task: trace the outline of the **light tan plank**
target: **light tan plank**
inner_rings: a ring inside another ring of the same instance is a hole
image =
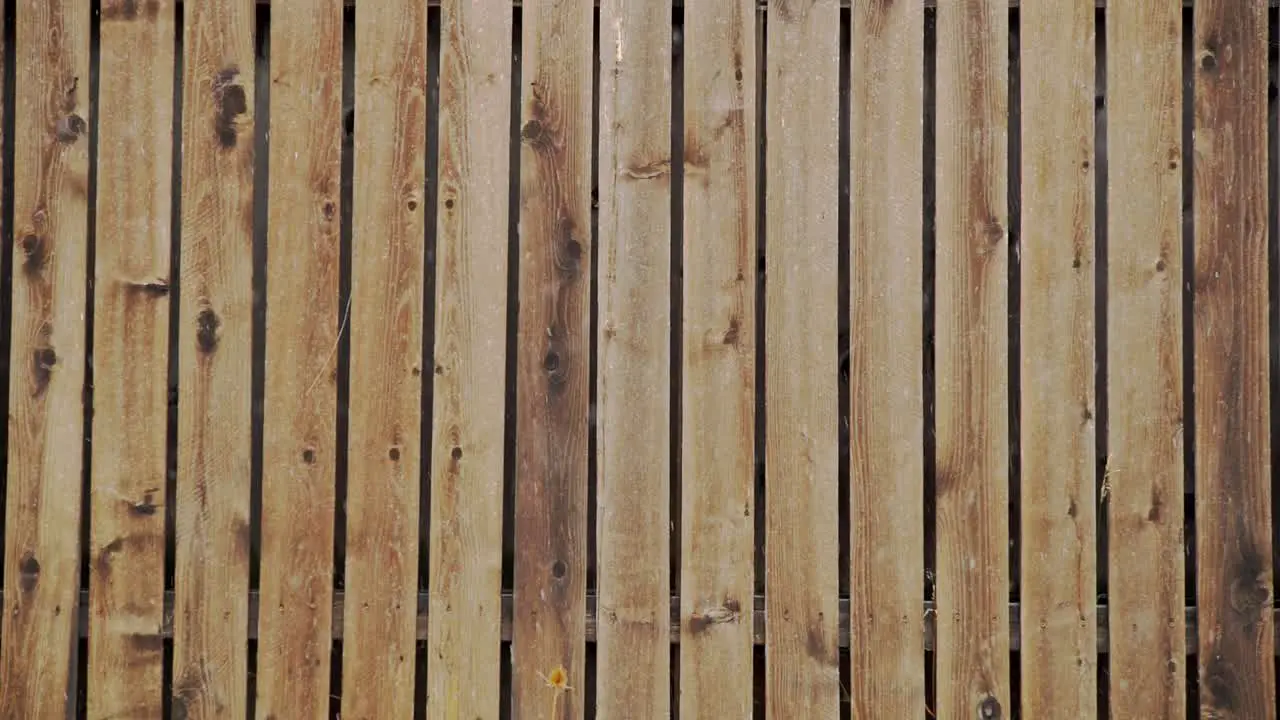
[[[1094,169],[1095,28],[1093,0],[1057,0],[1044,3],[1027,3],[1022,14],[1021,101],[1022,132],[1021,173],[1022,240],[1021,249],[1021,459],[1021,596],[1026,619],[1020,657],[1022,716],[1066,720],[1097,715],[1096,602],[1096,476]]]
[[[590,318],[591,229],[592,39],[592,0],[538,0],[523,6],[521,111],[519,309],[517,376],[517,406],[513,669],[514,718],[581,718],[584,712],[585,676],[585,622]]]
[[[607,0],[600,8],[599,224],[597,418],[599,624],[597,646],[597,714],[602,718],[670,716],[670,647],[667,624],[670,600],[670,497],[671,149],[671,111],[672,33],[670,4],[656,0]]]
[[[427,19],[425,6],[417,0],[390,0],[362,7],[356,12],[354,177],[349,444],[346,551],[346,640],[343,645],[343,692],[341,713],[344,720],[375,720],[413,716],[415,674],[414,618],[418,577],[422,355],[425,223],[426,53]]]
[[[1268,28],[1266,0],[1203,0],[1195,5],[1193,25],[1195,56],[1193,338],[1195,415],[1196,602],[1203,621],[1198,644],[1201,716],[1217,718],[1275,718],[1277,713],[1271,604],[1273,595],[1269,386],[1268,268],[1267,79]]]
[[[0,660],[0,718],[65,717],[68,703],[74,704],[74,688],[70,687],[79,583],[84,381],[86,344],[87,212],[89,121],[89,6],[68,0],[24,0],[16,6],[16,77],[12,315],[9,378],[7,494],[4,555],[6,587]]]
[[[851,332],[854,344],[850,368],[851,416],[851,694],[854,718],[923,717],[925,706],[924,618],[920,612],[924,571],[923,276],[923,96],[924,64],[923,11],[919,3],[860,3],[855,7],[852,32],[851,83]]]
[[[246,714],[250,469],[254,109],[254,9],[251,0],[214,0],[185,7],[183,88],[178,466],[176,508],[176,587],[173,713],[190,718],[242,717]]]
[[[340,0],[282,0],[272,5],[270,146],[268,208],[261,584],[262,607],[267,611],[259,615],[256,717],[328,718],[329,707],[333,576],[337,394],[336,369],[338,334],[343,310],[339,305],[341,111],[343,18]]]
[[[172,172],[174,115],[175,7],[167,0],[139,12],[137,7],[115,0],[102,3],[99,84],[98,175],[93,366],[95,370],[90,537],[90,628],[87,711],[89,718],[160,718],[162,706],[166,477],[167,382],[172,240]]]
[[[752,627],[749,614],[754,580],[755,333],[757,73],[756,12],[751,0],[718,0],[684,16],[684,107],[682,415],[682,548],[680,624],[680,716],[746,720],[752,713]]]
[[[937,710],[938,717],[1003,717],[1010,714],[1008,590],[1008,294],[1007,121],[1008,16],[1004,0],[943,2],[937,13],[936,312],[937,601],[938,605]]]
[[[837,718],[840,692],[837,646],[838,558],[838,439],[837,362],[838,311],[837,264],[839,19],[837,0],[785,0],[769,5],[766,64],[766,318],[766,589],[767,717],[772,718]]]
[[[440,175],[438,203],[437,278],[430,551],[430,612],[427,718],[498,718],[500,672],[503,493],[509,201],[508,190],[511,108],[512,12],[506,0],[448,0],[442,8]]]
[[[1118,4],[1107,13],[1108,163],[1108,466],[1104,507],[1108,520],[1111,717],[1185,719],[1186,625],[1184,617],[1183,462],[1182,229],[1182,12],[1176,0],[1158,2]]]

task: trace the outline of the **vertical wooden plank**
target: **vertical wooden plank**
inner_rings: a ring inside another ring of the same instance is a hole
[[[390,0],[362,5],[356,10],[354,181],[350,384],[349,469],[347,502],[346,587],[342,717],[354,720],[413,716],[419,503],[425,214],[426,68],[427,5],[417,0]]]
[[[1073,719],[1096,716],[1097,706],[1095,364],[1094,185],[1095,9],[1093,0],[1026,2],[1022,8],[1022,121],[1021,368],[1021,600],[1022,604],[1021,703],[1023,717]]]
[[[766,101],[766,381],[766,590],[767,716],[771,718],[837,718],[840,695],[837,647],[838,557],[838,298],[837,281],[838,246],[839,0],[784,0],[768,5]]]
[[[277,0],[272,4],[271,89],[267,272],[261,575],[256,713],[259,718],[290,717],[319,719],[328,718],[332,616],[337,391],[336,372],[338,335],[343,309],[339,307],[341,118],[343,16],[341,0]]]
[[[599,225],[597,418],[599,623],[598,628],[597,714],[603,718],[664,717],[670,715],[670,523],[671,119],[672,20],[670,2],[662,0],[602,0],[600,7]]]
[[[175,6],[167,0],[141,11],[134,5],[114,0],[102,3],[100,39],[97,212],[93,365],[95,369],[90,540],[91,573],[87,711],[90,718],[160,717],[162,708],[164,556],[169,337],[175,29]]]
[[[584,707],[588,425],[590,328],[592,71],[593,0],[530,0],[522,6],[522,43],[519,312],[518,326],[514,624],[512,657],[514,718],[582,718]]]
[[[87,259],[87,203],[89,124],[89,6],[68,0],[25,0],[17,6],[13,292],[8,437],[5,569],[9,592],[4,593],[3,642],[0,653],[0,717],[63,717],[74,697],[70,681],[78,602],[81,504]]]
[[[937,97],[936,346],[937,677],[939,717],[1005,717],[1011,712],[1008,600],[1008,290],[1007,125],[1008,9],[1006,0],[946,0],[937,9]]]
[[[680,716],[745,720],[752,715],[753,656],[751,613],[754,577],[754,499],[757,201],[757,74],[756,9],[753,0],[714,0],[684,14],[684,184],[682,376],[682,550],[680,627]]]
[[[924,575],[923,232],[923,138],[924,20],[922,3],[857,3],[853,10],[851,77],[851,334],[854,344],[850,357],[851,427],[851,693],[855,717],[923,717],[925,713],[923,600],[921,579]]]
[[[442,7],[437,277],[429,590],[428,719],[499,717],[502,546],[507,302],[512,29],[513,15],[509,0],[445,0]]]
[[[1195,470],[1198,633],[1201,716],[1219,718],[1276,718],[1271,600],[1273,592],[1270,502],[1270,484],[1267,202],[1267,0],[1203,0],[1194,5],[1195,81],[1193,328],[1196,466]]]
[[[246,714],[249,544],[253,199],[254,8],[252,0],[212,0],[186,6],[184,13],[184,76],[183,80],[179,396],[173,713],[187,718],[242,717]]]
[[[1186,713],[1185,671],[1187,650],[1184,606],[1183,479],[1182,222],[1182,7],[1178,0],[1143,3],[1114,3],[1107,8],[1108,165],[1107,306],[1108,328],[1108,473],[1104,506],[1108,521],[1109,604],[1111,716],[1117,718],[1185,719]]]

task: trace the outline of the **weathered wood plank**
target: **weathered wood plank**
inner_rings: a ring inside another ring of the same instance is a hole
[[[1185,719],[1186,632],[1184,616],[1183,476],[1182,225],[1182,12],[1175,0],[1161,2],[1117,4],[1107,15],[1108,160],[1108,378],[1108,475],[1104,486],[1109,532],[1110,674],[1113,691],[1110,695],[1112,717]]]
[[[340,253],[343,17],[339,0],[279,0],[272,7],[270,147],[267,237],[267,285],[262,512],[261,589],[264,612],[260,617],[256,713],[260,717],[328,718],[329,710],[334,538],[337,394],[336,370],[338,335],[343,312],[337,297]]]
[[[74,661],[74,614],[80,575],[80,536],[86,340],[87,210],[89,123],[89,8],[84,2],[25,0],[16,7],[16,78],[12,316],[9,376],[7,492],[4,559],[9,592],[5,594],[0,670],[0,717],[64,717],[75,698],[70,676]]]
[[[1091,0],[1060,0],[1050,3],[1027,3],[1022,15],[1021,100],[1022,133],[1021,172],[1022,241],[1021,246],[1021,418],[1021,600],[1026,615],[1021,660],[1021,704],[1023,717],[1070,720],[1097,715],[1096,614],[1096,469],[1094,169],[1095,11]]]
[[[937,214],[936,315],[937,599],[938,605],[937,716],[1003,716],[1011,712],[1008,620],[1005,616],[1008,590],[1008,297],[1007,119],[1008,17],[1003,0],[943,3],[937,13]]]
[[[174,112],[175,5],[169,0],[156,4],[154,12],[138,14],[118,0],[102,4],[99,79],[95,288],[93,365],[95,369],[90,538],[91,575],[89,591],[92,641],[89,645],[87,710],[89,718],[161,717],[163,660],[161,632],[164,607],[167,391],[172,239],[172,173]]]
[[[752,0],[720,0],[684,17],[683,287],[682,371],[682,541],[680,628],[680,716],[750,719],[752,711],[752,638],[748,609],[754,582],[755,333],[757,78],[756,14]]]
[[[671,272],[672,32],[670,4],[661,1],[607,0],[600,7],[599,263],[597,279],[599,312],[597,388],[598,546],[599,596],[602,610],[597,638],[597,713],[604,718],[670,716],[670,646],[666,619],[671,591],[670,564],[670,374]]]
[[[420,457],[425,221],[427,18],[425,5],[415,0],[392,0],[362,7],[356,12],[354,166],[350,384],[359,390],[350,394],[346,553],[347,639],[344,643],[342,717],[356,720],[413,715],[415,673],[414,622],[419,550]]]
[[[922,274],[924,17],[920,3],[860,3],[854,11],[851,60],[851,184],[853,189],[850,229],[851,336],[856,344],[850,356],[851,430],[851,674],[854,718],[925,716],[924,618],[917,611],[923,599],[921,580],[924,576],[924,517],[923,291]]]
[[[769,5],[766,62],[766,227],[765,231],[766,455],[766,579],[767,715],[771,718],[837,718],[840,694],[837,642],[838,559],[838,374],[837,205],[839,113],[839,8],[836,0],[787,0]]]
[[[173,688],[173,714],[193,718],[244,717],[247,697],[247,601],[250,544],[251,350],[253,247],[254,8],[251,0],[217,0],[188,7],[184,14],[184,72],[183,83],[178,456],[176,524],[176,595]]]
[[[1267,137],[1267,13],[1265,0],[1200,0],[1194,10],[1195,155],[1193,288],[1197,605],[1214,632],[1201,633],[1198,646],[1201,715],[1223,718],[1276,718],[1271,602],[1273,591],[1270,499],[1271,487],[1269,411]]]
[[[430,536],[430,608],[427,718],[498,718],[499,714],[501,599],[506,354],[509,198],[508,191],[513,15],[504,0],[446,0],[441,13],[440,130],[434,399]]]
[[[923,0],[923,6],[927,8],[937,7],[940,0]],[[1008,7],[1013,8],[1020,7],[1025,0],[1007,0]],[[855,5],[858,0],[839,0],[841,7],[850,7]],[[1095,6],[1099,8],[1107,7],[1109,0],[1094,0]],[[671,0],[674,7],[684,7],[687,0]],[[1192,7],[1195,0],[1180,0],[1183,7]],[[1280,0],[1264,0],[1272,7],[1280,6]],[[285,0],[256,0],[260,4],[270,4],[274,2],[279,2]],[[443,0],[428,0],[428,4],[432,6],[440,5]],[[767,4],[767,0],[754,0],[762,9]],[[357,5],[357,0],[344,0],[347,6]],[[523,0],[509,0],[516,7],[521,6]],[[699,7],[708,0],[698,0]],[[1115,6],[1119,7],[1123,4],[1116,1]],[[598,6],[601,0],[594,0]],[[690,5],[695,4],[689,0]]]
[[[521,115],[519,318],[518,332],[515,545],[515,592],[516,614],[512,650],[514,718],[584,716],[588,430],[591,260],[592,0],[538,0],[523,7]]]

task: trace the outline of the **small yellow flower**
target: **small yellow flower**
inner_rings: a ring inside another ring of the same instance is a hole
[[[558,705],[558,698],[562,693],[574,689],[568,683],[568,674],[563,666],[557,666],[547,675],[538,674],[545,684],[554,691],[552,701],[551,718],[555,718]]]

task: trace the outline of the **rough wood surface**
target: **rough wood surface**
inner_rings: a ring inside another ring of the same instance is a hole
[[[608,0],[600,7],[599,216],[597,420],[599,625],[597,639],[597,714],[607,718],[670,716],[671,656],[666,619],[671,591],[670,555],[671,271],[672,34],[670,9],[662,3]]]
[[[923,99],[924,63],[923,10],[919,3],[860,3],[854,11],[851,62],[851,199],[850,334],[855,344],[850,355],[851,581],[851,696],[855,718],[925,716],[924,620],[918,609],[923,599],[924,555],[923,248]]]
[[[181,233],[178,455],[176,509],[176,603],[172,703],[175,716],[193,718],[240,718],[246,714],[248,590],[250,551],[251,349],[253,246],[254,9],[251,0],[213,0],[186,8],[184,19]]]
[[[1108,157],[1107,312],[1108,463],[1102,503],[1108,519],[1110,652],[1110,711],[1113,718],[1185,719],[1186,630],[1184,616],[1183,485],[1184,439],[1182,297],[1182,63],[1181,59],[1182,13],[1177,0],[1159,2],[1118,4],[1107,16]]]
[[[1021,600],[1026,619],[1020,655],[1022,717],[1069,720],[1097,715],[1096,613],[1096,470],[1095,329],[1094,148],[1095,10],[1091,0],[1058,0],[1051,3],[1027,3],[1022,16],[1021,153],[1021,401]]]
[[[430,608],[427,718],[470,718],[496,720],[499,716],[500,657],[506,352],[511,98],[512,16],[503,0],[447,0],[441,12],[440,129],[434,398],[429,570]]]
[[[1009,622],[1006,617],[1009,569],[1008,546],[1008,291],[1007,122],[1008,16],[1004,0],[945,3],[937,12],[937,188],[936,339],[936,514],[938,632],[937,677],[937,713],[939,717],[1004,717],[1010,714]]]
[[[86,335],[87,210],[89,123],[89,6],[68,0],[23,0],[16,9],[14,166],[12,324],[10,352],[4,574],[7,581],[0,663],[0,718],[64,717],[75,698],[70,676],[75,663],[75,614],[80,576],[80,538]]]
[[[111,0],[102,4],[98,106],[97,189],[93,367],[95,371],[93,424],[89,590],[92,640],[89,644],[87,710],[88,718],[161,717],[162,701],[166,480],[167,383],[172,239],[172,181],[176,10],[172,1],[158,2],[154,14],[132,14],[121,0]]]
[[[337,343],[343,309],[339,307],[341,116],[343,18],[339,0],[279,0],[272,7],[270,66],[270,142],[267,238],[267,284],[262,511],[261,590],[265,613],[260,615],[256,716],[326,719],[329,712],[334,536],[337,393]]]
[[[518,327],[515,546],[515,624],[513,640],[513,717],[519,720],[550,717],[576,720],[583,717],[585,686],[585,625],[590,317],[591,229],[592,43],[593,12],[591,0],[531,0],[522,10],[523,47],[521,101],[519,323]]]
[[[720,0],[686,16],[684,28],[683,291],[681,435],[682,506],[679,715],[745,720],[752,715],[752,627],[748,611],[754,580],[754,498],[756,303],[756,226],[757,68],[756,15],[752,0]]]
[[[355,26],[355,113],[353,209],[349,453],[346,541],[347,640],[343,645],[343,720],[367,720],[413,716],[415,667],[414,624],[419,552],[420,446],[423,370],[426,96],[427,66],[427,11],[418,0],[389,0],[357,10]]]
[[[770,5],[767,18],[765,203],[766,478],[766,588],[767,718],[837,718],[840,692],[837,643],[838,557],[838,374],[837,205],[839,113],[839,9],[837,0],[785,0]]]
[[[1267,5],[1265,0],[1202,0],[1196,3],[1193,22],[1195,111],[1194,182],[1193,338],[1195,418],[1196,584],[1197,605],[1210,631],[1199,634],[1200,715],[1217,718],[1276,718],[1276,697],[1271,604],[1273,598],[1269,392],[1267,144]]]

